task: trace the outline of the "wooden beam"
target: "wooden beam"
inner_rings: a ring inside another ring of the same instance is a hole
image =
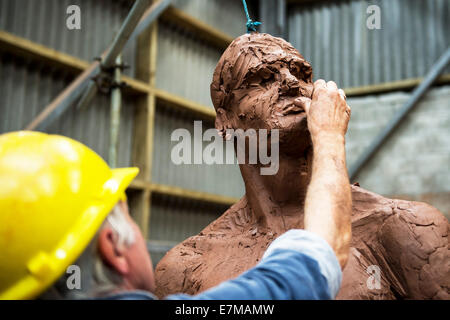
[[[78,74],[86,69],[89,65],[89,63],[81,60],[74,57],[23,38],[4,31],[0,30],[0,50],[14,54],[14,55],[33,60],[38,60],[42,61],[48,65],[63,69],[71,73]]]
[[[161,19],[163,20],[179,26],[193,33],[197,36],[204,39],[213,45],[214,45],[223,50],[227,48],[234,38],[213,27],[187,14],[181,10],[176,8],[172,5],[162,14]]]
[[[139,178],[145,183],[151,183],[151,177],[154,123],[156,98],[154,92],[149,90],[145,96],[140,98],[138,102],[139,106],[136,110],[134,122],[133,157],[133,163],[140,168]],[[151,27],[142,33],[138,39],[137,62],[137,75],[138,79],[146,84],[148,88],[154,86],[155,82],[157,45],[157,22],[154,22]],[[143,188],[134,204],[133,212],[136,220],[142,231],[144,237],[147,238],[149,228],[151,204],[151,188]]]
[[[148,189],[150,190],[151,188],[151,183],[145,181],[137,177],[130,183],[129,188],[130,189],[140,191]]]
[[[146,148],[148,152],[147,160],[148,170],[146,181],[152,182],[153,155],[154,133],[156,106],[156,97],[154,92],[150,91],[148,95],[147,139],[147,144]],[[151,88],[155,86],[156,82],[157,55],[158,35],[158,23],[157,21],[153,23],[150,36],[150,58],[148,81],[149,85]],[[146,199],[148,203],[148,208],[145,221],[146,225],[146,231],[143,236],[148,239],[149,235],[151,214],[152,193],[151,189],[145,192],[148,192],[148,199]]]
[[[67,71],[72,74],[77,75],[89,67],[90,63],[70,55],[33,42],[27,39],[0,30],[0,51],[9,52],[15,55],[28,59],[42,62],[47,65]],[[135,79],[123,75],[123,81],[125,81],[129,87],[127,92],[138,94],[144,94],[148,93],[149,89],[148,85]]]
[[[33,42],[0,30],[0,51],[5,51],[29,59],[39,61],[56,68],[65,70],[76,75],[82,72],[89,66],[88,62]],[[156,99],[161,101],[172,107],[185,109],[209,119],[215,119],[215,113],[214,109],[197,103],[170,93],[160,89],[153,88],[154,82],[152,86],[144,81],[128,77],[123,75],[123,80],[130,87],[125,89],[125,93],[143,95],[145,96],[151,92],[155,95]]]
[[[411,90],[417,86],[422,82],[424,78],[411,78],[407,79],[389,82],[371,85],[357,87],[353,87],[344,89],[345,92],[348,97],[353,96],[360,96],[364,95],[385,93],[394,91],[407,90]],[[450,83],[450,74],[444,74],[438,78],[435,84],[443,84]]]
[[[210,120],[214,120],[216,115],[214,108],[205,106],[201,104],[191,101],[179,96],[174,95],[163,90],[158,89],[154,88],[149,89],[154,93],[157,99],[171,107],[181,108],[189,111]]]
[[[163,185],[159,184],[151,184],[151,189],[153,193],[189,199],[193,200],[209,202],[217,204],[227,205],[231,205],[240,200],[237,198],[230,197],[202,192],[180,188],[179,187]]]
[[[72,73],[77,74],[84,71],[89,66],[89,62],[77,58],[72,56],[22,38],[0,30],[0,51],[9,52],[15,55],[34,60],[40,61],[56,68],[60,68]],[[160,89],[152,88],[145,82],[125,76],[122,78],[130,87],[124,91],[127,93],[138,94],[148,94],[152,89],[158,101],[160,100],[171,106],[183,108],[211,119],[215,118],[215,112],[212,108],[193,102]],[[403,90],[411,90],[421,82],[424,78],[413,78],[396,81],[358,87],[352,87],[344,89],[348,97],[382,93]],[[436,84],[446,84],[450,83],[450,74],[444,74],[437,80]]]
[[[137,190],[150,190],[154,193],[175,197],[178,197],[192,200],[201,201],[224,205],[231,205],[240,200],[237,198],[214,194],[192,190],[182,188],[178,187],[160,184],[150,183],[143,181],[139,179],[135,179],[130,185],[130,189]]]

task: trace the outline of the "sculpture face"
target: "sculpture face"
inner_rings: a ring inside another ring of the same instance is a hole
[[[294,100],[301,97],[306,100],[310,100],[312,96],[312,67],[292,45],[280,38],[276,38],[266,34],[253,33],[244,35],[234,40],[224,53],[215,70],[211,87],[211,97],[217,112],[216,129],[223,130],[228,128],[239,129],[280,129],[280,151],[285,153],[290,151],[303,152],[310,144],[310,137],[307,129],[306,116],[303,108],[294,105]]]

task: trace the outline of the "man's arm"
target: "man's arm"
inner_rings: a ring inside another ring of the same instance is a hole
[[[327,241],[333,249],[343,269],[347,261],[351,236],[351,207],[352,203],[350,186],[346,168],[345,147],[345,135],[350,117],[350,109],[346,103],[343,91],[338,89],[335,83],[331,81],[327,83],[323,80],[319,80],[314,83],[313,97],[311,104],[304,106],[306,110],[309,129],[313,145],[313,156],[312,175],[305,202],[305,229],[319,235]]]
[[[215,287],[193,296],[182,294],[177,294],[166,297],[166,299],[173,300],[272,300],[299,299],[334,299],[340,287],[342,276],[338,261],[332,249],[324,239],[314,233],[303,230],[290,230],[274,240],[267,250],[259,264],[241,275],[235,279],[226,281]]]

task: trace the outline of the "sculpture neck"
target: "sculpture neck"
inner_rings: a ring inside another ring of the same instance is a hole
[[[277,173],[273,175],[261,175],[259,165],[240,164],[240,168],[245,184],[247,201],[256,220],[261,224],[265,226],[269,225],[272,227],[276,225],[280,232],[290,228],[303,226],[303,209],[308,185],[311,177],[312,149],[306,151],[304,157],[291,158],[280,153],[279,162],[279,169]]]

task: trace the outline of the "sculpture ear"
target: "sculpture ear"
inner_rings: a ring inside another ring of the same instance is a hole
[[[223,108],[218,108],[216,112],[215,127],[217,130],[219,135],[223,137],[225,137],[225,133],[227,128],[230,128],[230,124],[226,112]]]

